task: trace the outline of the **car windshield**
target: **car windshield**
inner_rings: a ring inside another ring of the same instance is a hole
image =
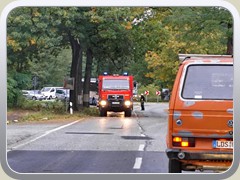
[[[64,94],[64,91],[62,90],[56,90],[56,93],[59,94]]]
[[[103,79],[103,83],[102,87],[105,91],[107,89],[122,90],[128,90],[129,88],[129,80],[127,79]]]
[[[52,88],[48,87],[43,87],[45,88],[41,88],[43,89],[40,91],[45,92],[46,92],[50,90]]]
[[[231,65],[190,65],[187,69],[186,76],[184,81],[182,93],[182,97],[186,99],[214,99],[218,100],[229,99],[233,99],[233,66]]]
[[[69,89],[57,89],[56,92],[58,94],[64,94],[68,95],[69,93]]]

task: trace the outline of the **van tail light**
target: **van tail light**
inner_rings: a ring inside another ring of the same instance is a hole
[[[181,142],[181,146],[184,147],[189,147],[189,142]]]
[[[178,137],[173,137],[172,144],[173,142],[173,146],[180,147],[195,147],[195,138]]]

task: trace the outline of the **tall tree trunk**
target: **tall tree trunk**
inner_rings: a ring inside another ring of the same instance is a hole
[[[233,55],[233,38],[231,37],[228,38],[227,47],[227,54],[229,55]]]
[[[78,111],[82,101],[81,100],[82,89],[81,91],[82,84],[82,80],[81,82],[82,76],[82,48],[79,41],[69,34],[69,38],[72,50],[72,58],[71,71],[70,76],[74,78],[74,90],[71,90],[70,93],[70,102],[72,102],[72,107],[74,111]]]
[[[90,82],[92,69],[93,57],[92,51],[89,47],[87,50],[87,52],[86,67],[85,72],[84,83],[83,88],[84,86],[83,91],[83,106],[85,107],[89,107],[89,100],[90,94],[89,96],[90,90]]]
[[[227,54],[229,55],[233,55],[233,36],[228,36],[227,49]],[[232,27],[233,29],[233,24],[232,23],[228,23],[228,31],[231,31]]]
[[[81,46],[79,47],[81,47],[80,50],[79,55],[80,53],[79,60],[78,68],[77,77],[78,77],[77,80],[78,84],[77,88],[78,100],[78,107],[79,109],[83,107],[83,93],[82,95],[83,89],[82,74],[82,66],[83,50]]]

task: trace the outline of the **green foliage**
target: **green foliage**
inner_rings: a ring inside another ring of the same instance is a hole
[[[7,79],[7,95],[8,107],[13,107],[20,106],[22,102],[22,96],[21,89],[25,89],[29,87],[30,86],[26,86],[29,84],[30,79],[28,74],[21,73],[15,72],[11,73],[9,72]]]
[[[156,38],[155,46],[149,46],[148,50],[145,54],[145,60],[148,65],[148,71],[145,76],[159,81],[169,88],[172,87],[179,64],[177,55],[180,53],[191,54],[227,54],[228,46],[227,40],[232,37],[228,32],[231,31],[231,27],[232,21],[230,13],[224,9],[214,8],[174,8],[164,9],[158,8],[160,9],[154,9],[154,17],[147,22],[150,26],[158,23],[159,30],[153,33],[155,37],[160,37],[160,40]]]
[[[108,71],[110,73],[121,73],[126,70],[126,68],[130,66],[132,61],[132,42],[131,35],[127,27],[129,24],[128,18],[131,14],[130,8],[114,8],[95,8],[91,10],[88,14],[90,18],[90,21],[94,24],[91,26],[95,27],[95,35],[90,37],[92,46],[92,49],[94,54],[95,64],[97,67],[96,71],[98,76],[100,74],[104,71]]]
[[[41,59],[44,59],[40,63],[36,60],[32,61],[30,64],[32,72],[32,76],[36,76],[38,77],[38,81],[37,88],[41,89],[42,87],[47,86],[55,86],[59,87],[63,86],[63,81],[66,76],[69,76],[70,67],[71,63],[71,53],[70,49],[62,49],[62,50],[57,56],[53,56],[48,54],[41,54]]]
[[[16,89],[17,83],[13,78],[9,77],[7,77],[7,96],[8,106],[14,106],[12,105],[16,104],[16,97],[18,93],[18,91]]]
[[[20,7],[13,10],[9,15],[7,20],[7,24],[8,82],[8,106],[20,106],[20,90],[25,89],[33,89],[31,80],[33,76],[37,76],[38,80],[37,89],[47,85],[56,86],[62,86],[63,82],[63,78],[67,75],[77,76],[81,69],[73,74],[69,73],[76,67],[71,67],[71,63],[82,58],[84,64],[86,58],[78,56],[73,56],[75,51],[74,45],[70,43],[70,37],[81,46],[83,52],[83,56],[86,56],[86,51],[91,50],[93,57],[92,75],[97,76],[104,71],[112,73],[120,73],[127,71],[134,76],[135,80],[143,86],[151,88],[158,87],[166,87],[171,88],[178,68],[178,53],[224,54],[231,53],[231,47],[233,34],[232,30],[233,20],[231,15],[227,10],[217,7],[172,7],[170,8],[144,7],[32,7]],[[36,109],[41,108],[40,105],[33,105]],[[90,72],[89,68],[83,73]]]
[[[153,84],[150,84],[146,86],[140,86],[138,90],[139,95],[140,94],[144,94],[145,91],[149,91],[149,96],[147,97],[155,97],[156,96],[155,92],[160,90],[160,87]]]
[[[227,40],[228,36],[227,33],[230,29],[231,32],[231,27],[228,27],[229,24],[232,24],[232,19],[231,15],[227,10],[218,8],[173,8],[170,15],[163,20],[165,25],[171,33],[174,41],[175,46],[171,45],[173,47],[177,47],[177,53],[184,53],[207,54],[226,54],[227,46]]]

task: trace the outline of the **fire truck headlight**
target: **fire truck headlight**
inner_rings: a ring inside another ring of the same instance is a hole
[[[101,107],[102,106],[103,107],[107,105],[107,101],[103,100],[102,99],[99,103]]]
[[[128,100],[124,102],[125,106],[129,107],[131,105],[131,101]]]

